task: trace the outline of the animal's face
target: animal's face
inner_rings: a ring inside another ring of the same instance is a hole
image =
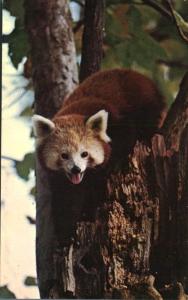
[[[110,143],[110,138],[106,135],[107,125],[107,120],[108,114],[103,109],[85,121],[84,117],[76,115],[69,115],[57,118],[53,122],[47,119],[37,115],[33,116],[34,130],[37,140],[37,145],[40,152],[40,156],[46,167],[52,170],[63,170],[66,175],[72,183],[79,184],[82,180],[85,172],[87,168],[91,168],[104,163],[106,154],[104,145]]]

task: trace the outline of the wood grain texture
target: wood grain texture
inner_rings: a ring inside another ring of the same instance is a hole
[[[38,0],[33,3],[33,1],[25,0],[25,26],[28,33],[30,44],[30,51],[32,66],[32,75],[35,92],[35,113],[39,114],[46,117],[52,117],[60,107],[65,96],[70,93],[74,89],[78,82],[75,46],[71,27],[71,19],[69,9],[69,2],[65,0],[60,1],[56,0]],[[58,254],[58,244],[54,228],[53,215],[52,217],[53,196],[51,187],[50,176],[41,166],[38,159],[36,162],[36,176],[37,180],[36,185],[37,189],[36,208],[36,249],[37,271],[39,289],[41,298],[47,298],[52,297],[52,290],[54,290],[53,297],[59,298],[59,293],[56,287],[57,276],[56,267],[56,262]]]
[[[103,55],[103,46],[104,28],[105,0],[86,0],[85,2],[84,25],[84,29],[82,41],[82,55],[80,69],[80,83],[89,76],[99,70],[100,70],[100,67]]]

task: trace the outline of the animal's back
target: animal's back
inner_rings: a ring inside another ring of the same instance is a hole
[[[91,115],[101,109],[106,109],[113,116],[111,117],[121,116],[127,113],[145,109],[150,107],[152,112],[159,112],[164,106],[164,100],[153,81],[143,75],[131,70],[121,69],[114,69],[112,70],[107,70],[98,72],[88,78],[82,83],[75,90],[65,101],[61,109],[56,116],[59,116],[69,114],[74,114]]]

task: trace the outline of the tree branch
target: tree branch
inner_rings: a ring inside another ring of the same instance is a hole
[[[181,61],[177,60],[178,61],[174,60],[168,60],[170,61],[166,60],[168,61],[161,59],[157,60],[157,62],[158,64],[162,64],[170,67],[179,68],[187,70],[188,68],[188,64],[185,63]]]
[[[84,23],[84,20],[79,20],[75,26],[73,28],[73,32],[75,33],[81,28]]]
[[[175,16],[173,8],[169,0],[166,0],[166,3],[168,7],[170,12],[175,25],[178,31],[178,32],[182,39],[188,43],[188,36],[186,36],[181,28],[178,23],[176,19],[176,16]]]
[[[179,26],[175,16],[173,8],[169,0],[165,0],[166,6],[166,7],[158,3],[153,0],[143,0],[143,4],[144,3],[149,6],[153,8],[168,19],[172,21],[175,25],[177,29],[180,36],[183,40],[184,41],[188,42],[188,38],[184,33],[180,26]],[[168,8],[168,9],[166,8],[167,6]]]
[[[78,0],[74,0],[74,2],[81,6],[83,9],[84,5],[83,2]]]
[[[82,50],[82,56],[80,68],[80,81],[82,81],[90,75],[100,69],[103,54],[102,50],[103,42],[104,19],[104,15],[105,1],[103,0],[86,0],[85,7],[84,24],[84,28],[82,44],[83,45]]]
[[[149,6],[153,8],[161,14],[167,18],[171,20],[172,20],[172,17],[170,13],[166,8],[155,1],[153,0],[143,0],[143,4],[144,3]]]
[[[10,157],[2,155],[1,158],[2,159],[11,161],[15,163],[20,162],[20,161]]]
[[[173,104],[172,105],[165,121],[162,128],[162,133],[164,134],[166,145],[167,143],[168,148],[174,148],[174,150],[178,150],[179,146],[179,142],[180,136],[183,130],[188,122],[188,72],[187,72],[184,77],[180,85],[180,89],[178,94]],[[178,128],[178,133],[177,131]]]
[[[3,34],[2,37],[2,43],[9,43],[9,41],[10,35],[8,34]]]

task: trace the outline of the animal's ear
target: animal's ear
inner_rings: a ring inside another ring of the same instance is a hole
[[[103,141],[107,142],[107,143],[111,141],[110,137],[108,136],[106,132],[107,130],[108,116],[108,112],[107,112],[104,110],[100,110],[100,111],[93,115],[87,120],[86,125],[86,126],[94,131],[100,136]]]
[[[55,124],[50,120],[46,118],[36,114],[32,118],[34,133],[37,138],[42,138],[47,136],[54,130],[55,126]]]

